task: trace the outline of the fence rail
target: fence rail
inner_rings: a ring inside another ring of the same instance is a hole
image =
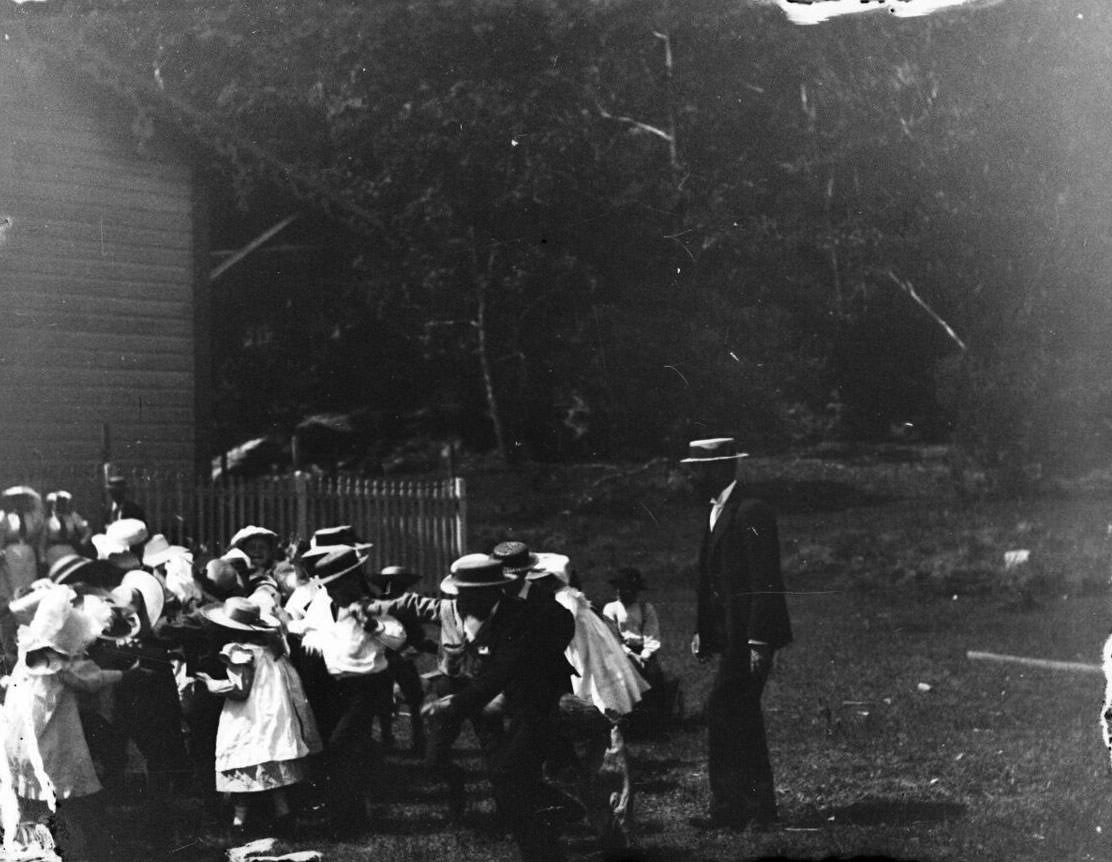
[[[250,479],[230,478],[213,484],[181,476],[165,476],[137,473],[129,477],[130,496],[144,508],[152,530],[164,532],[173,541],[189,540],[218,554],[226,548],[232,535],[244,525],[256,524],[275,531],[282,542],[309,538],[315,529],[349,523],[361,539],[374,543],[370,552],[372,568],[396,564],[411,566],[423,574],[425,588],[434,589],[453,559],[463,554],[466,534],[466,496],[463,478],[432,480],[384,480],[349,476],[321,477],[304,474]]]

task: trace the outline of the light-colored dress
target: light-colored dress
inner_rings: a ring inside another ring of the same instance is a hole
[[[220,717],[216,742],[216,790],[224,792],[258,792],[301,782],[305,777],[305,758],[322,750],[321,740],[299,676],[286,657],[276,657],[269,647],[247,643],[231,643],[222,648],[221,658],[227,667],[228,679],[232,695],[226,698]]]
[[[29,668],[23,651],[12,673],[3,707],[5,753],[16,793],[22,797],[51,803],[55,800],[90,795],[101,790],[84,734],[78,711],[78,692],[95,692],[119,680],[123,672],[102,669],[86,658],[68,658],[51,651],[44,663]]]
[[[572,613],[575,619],[575,635],[566,649],[566,658],[580,675],[572,678],[573,694],[592,703],[603,713],[620,716],[628,714],[641,699],[643,694],[650,686],[633,666],[617,636],[607,623],[593,611],[587,598],[580,590],[566,586],[555,593],[555,599]]]

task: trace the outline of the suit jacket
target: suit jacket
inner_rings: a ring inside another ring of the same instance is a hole
[[[700,651],[704,654],[736,652],[746,648],[750,640],[762,641],[777,650],[791,642],[792,636],[781,571],[779,543],[775,514],[771,507],[759,500],[742,498],[736,485],[721,512],[713,530],[705,529],[699,556],[696,630],[700,638]]]
[[[475,658],[475,673],[469,685],[454,697],[454,707],[466,713],[480,709],[501,693],[505,695],[505,710],[508,715],[525,714],[543,715],[555,709],[561,695],[571,691],[571,677],[575,672],[565,658],[565,650],[574,635],[575,625],[573,615],[555,602],[532,603],[506,596],[473,641],[465,647]]]

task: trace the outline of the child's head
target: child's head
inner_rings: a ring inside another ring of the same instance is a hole
[[[371,584],[380,591],[382,598],[387,599],[395,598],[411,591],[421,581],[421,575],[408,567],[397,565],[385,566],[377,575],[371,577]]]
[[[639,593],[646,588],[640,570],[633,567],[622,567],[616,570],[616,575],[609,582],[615,587],[619,600],[624,604],[628,604],[636,601]]]
[[[266,528],[252,525],[243,528],[234,535],[230,542],[230,547],[243,551],[248,557],[252,569],[259,570],[269,569],[278,558],[278,539],[277,534]]]
[[[119,586],[112,590],[112,595],[118,604],[127,609],[133,610],[140,622],[140,636],[149,635],[161,617],[165,603],[165,591],[156,577],[145,571],[135,570],[126,573]]]

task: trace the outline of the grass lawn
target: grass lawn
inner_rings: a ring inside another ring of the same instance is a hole
[[[705,508],[676,493],[664,468],[654,475],[608,480],[605,468],[569,480],[566,472],[478,477],[469,485],[475,546],[513,534],[543,549],[567,551],[579,565],[588,594],[605,601],[609,566],[628,563],[643,568],[665,628],[664,665],[683,680],[689,716],[681,727],[631,743],[638,847],[625,858],[643,860],[811,859],[871,855],[916,860],[1104,860],[1112,858],[1112,774],[1097,725],[1104,684],[1100,675],[967,660],[966,649],[1095,663],[1110,627],[1107,600],[1109,503],[1095,497],[962,505],[950,497],[937,464],[770,461],[746,466],[760,491],[778,505],[796,643],[781,653],[764,702],[784,828],[760,835],[697,831],[686,820],[705,811],[708,797],[700,708],[713,672],[685,654],[694,613],[691,562]],[[326,860],[514,860],[510,842],[489,833],[489,802],[473,747],[462,752],[476,772],[474,826],[457,830],[448,825],[439,788],[425,783],[415,762],[392,756],[382,780],[375,829],[358,846],[299,842],[290,849],[320,849]],[[222,854],[215,842],[187,834],[172,859],[217,859]],[[599,859],[591,834],[574,830],[567,836],[572,860]],[[1032,550],[1031,564],[1016,572],[1004,572],[1003,553],[1020,547]]]

